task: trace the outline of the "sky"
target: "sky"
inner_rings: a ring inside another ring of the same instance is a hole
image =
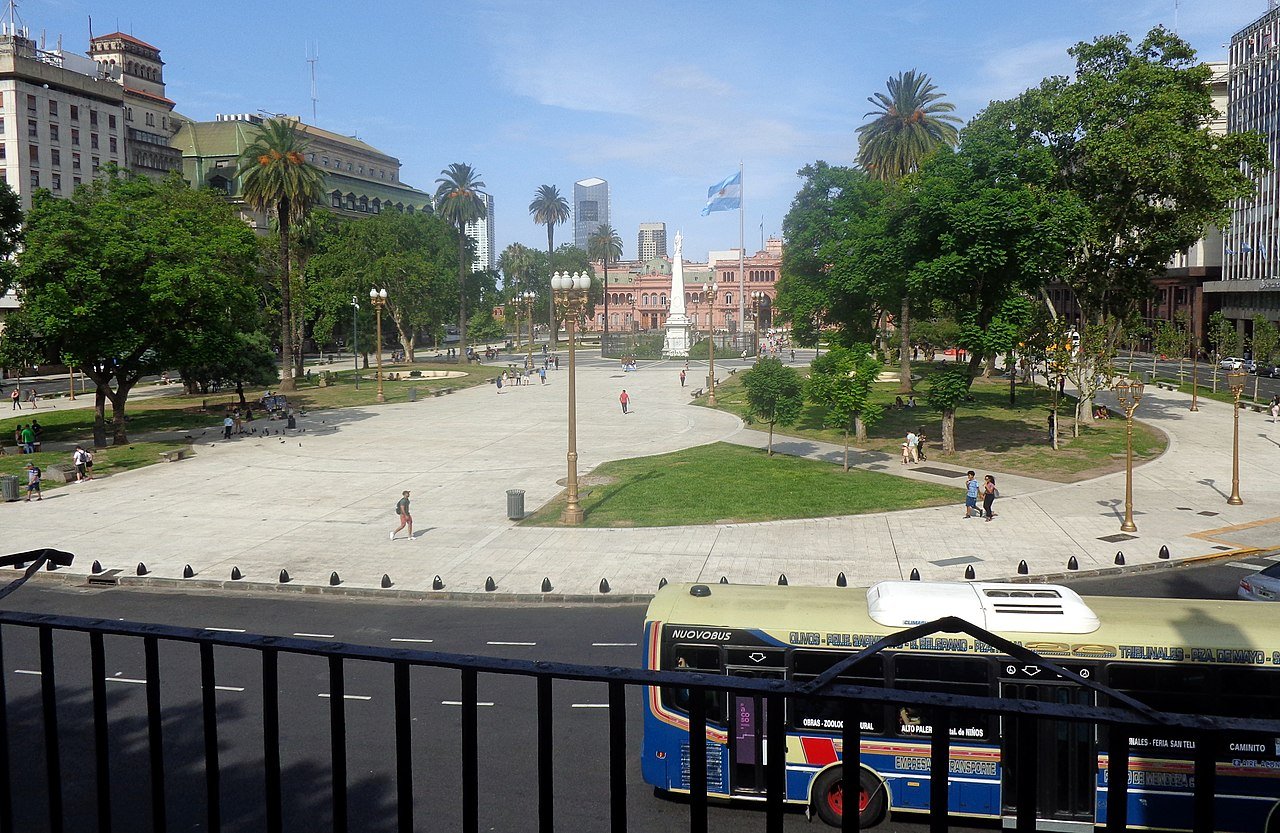
[[[699,216],[710,187],[744,165],[745,248],[754,253],[764,236],[777,236],[800,181],[796,171],[814,160],[850,165],[857,153],[856,132],[871,108],[866,99],[900,71],[914,69],[929,74],[966,122],[992,100],[1012,97],[1049,75],[1070,73],[1070,45],[1120,31],[1138,40],[1156,24],[1175,29],[1207,60],[1224,60],[1230,35],[1266,12],[1267,0],[775,0],[648,0],[624,3],[577,0],[376,0],[356,4],[319,0],[289,5],[227,0],[211,5],[183,0],[21,0],[17,11],[34,37],[73,52],[87,49],[90,17],[94,34],[125,31],[161,49],[168,93],[186,117],[203,120],[221,113],[291,113],[312,121],[309,51],[316,55],[317,125],[364,141],[402,160],[401,181],[432,192],[441,170],[454,161],[472,164],[495,199],[494,222],[498,252],[514,241],[545,250],[547,233],[529,217],[528,205],[539,185],[554,184],[571,202],[574,181],[597,176],[610,182],[612,223],[624,242],[624,258],[635,258],[638,224],[665,221],[670,245],[682,229],[686,261],[739,245],[738,211]],[[556,227],[556,244],[572,240],[572,225]]]

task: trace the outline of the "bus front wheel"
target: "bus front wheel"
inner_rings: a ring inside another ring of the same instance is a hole
[[[843,816],[845,793],[843,787],[843,773],[841,768],[833,768],[819,776],[813,787],[813,798],[819,818],[828,825],[839,828]],[[870,828],[881,821],[886,807],[886,799],[883,785],[875,776],[864,770],[859,770],[858,793],[859,825],[860,829]]]

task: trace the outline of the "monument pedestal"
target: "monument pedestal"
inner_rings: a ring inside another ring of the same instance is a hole
[[[693,327],[687,316],[681,315],[677,316],[673,315],[667,319],[663,353],[664,357],[687,357],[692,346],[692,339]]]

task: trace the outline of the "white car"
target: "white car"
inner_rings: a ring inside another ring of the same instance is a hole
[[[1244,360],[1237,357],[1225,357],[1219,363],[1219,367],[1228,370],[1241,370],[1244,366]]]
[[[1258,572],[1241,579],[1237,594],[1239,599],[1261,601],[1280,601],[1280,562],[1265,568]]]

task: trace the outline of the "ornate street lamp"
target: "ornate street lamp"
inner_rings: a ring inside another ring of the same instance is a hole
[[[387,302],[387,293],[385,289],[371,289],[369,293],[370,300],[375,310],[376,324],[376,340],[375,349],[377,372],[377,385],[376,402],[381,403],[385,402],[383,383],[382,360],[382,348],[381,313]]]
[[[534,343],[534,325],[532,313],[533,304],[536,298],[536,294],[529,289],[524,292],[517,295],[517,303],[523,306],[529,327],[529,340],[527,350],[526,368],[532,368],[533,364],[532,354]]]
[[[760,313],[764,300],[768,297],[767,293],[760,291],[753,291],[750,296],[752,301],[752,305],[755,342],[755,352],[758,358],[760,354]]]
[[[707,296],[710,309],[709,314],[709,331],[708,344],[709,366],[708,393],[708,404],[713,407],[717,404],[715,392],[714,349],[714,336],[715,332],[714,317],[714,311],[717,288],[714,269],[711,282],[707,288]]]
[[[1233,464],[1232,491],[1227,501],[1228,505],[1242,505],[1243,501],[1239,493],[1239,456],[1238,451],[1239,429],[1239,401],[1249,375],[1241,369],[1231,371],[1226,374],[1226,381],[1233,395]]]
[[[353,309],[353,361],[355,373],[355,389],[359,390],[360,375],[358,345],[358,314],[359,310],[358,297],[354,294],[351,298],[351,305]]]
[[[1125,517],[1120,529],[1124,532],[1136,532],[1137,528],[1133,520],[1132,501],[1132,463],[1133,459],[1132,436],[1133,415],[1140,402],[1143,392],[1144,386],[1141,382],[1127,381],[1118,382],[1113,388],[1126,419],[1126,474]]]
[[[579,502],[577,474],[576,423],[576,387],[575,336],[577,323],[588,303],[591,286],[591,279],[588,273],[563,273],[557,272],[552,275],[551,283],[553,303],[565,319],[568,338],[569,356],[568,402],[567,501],[560,520],[566,524],[578,525],[584,521],[584,512]]]

